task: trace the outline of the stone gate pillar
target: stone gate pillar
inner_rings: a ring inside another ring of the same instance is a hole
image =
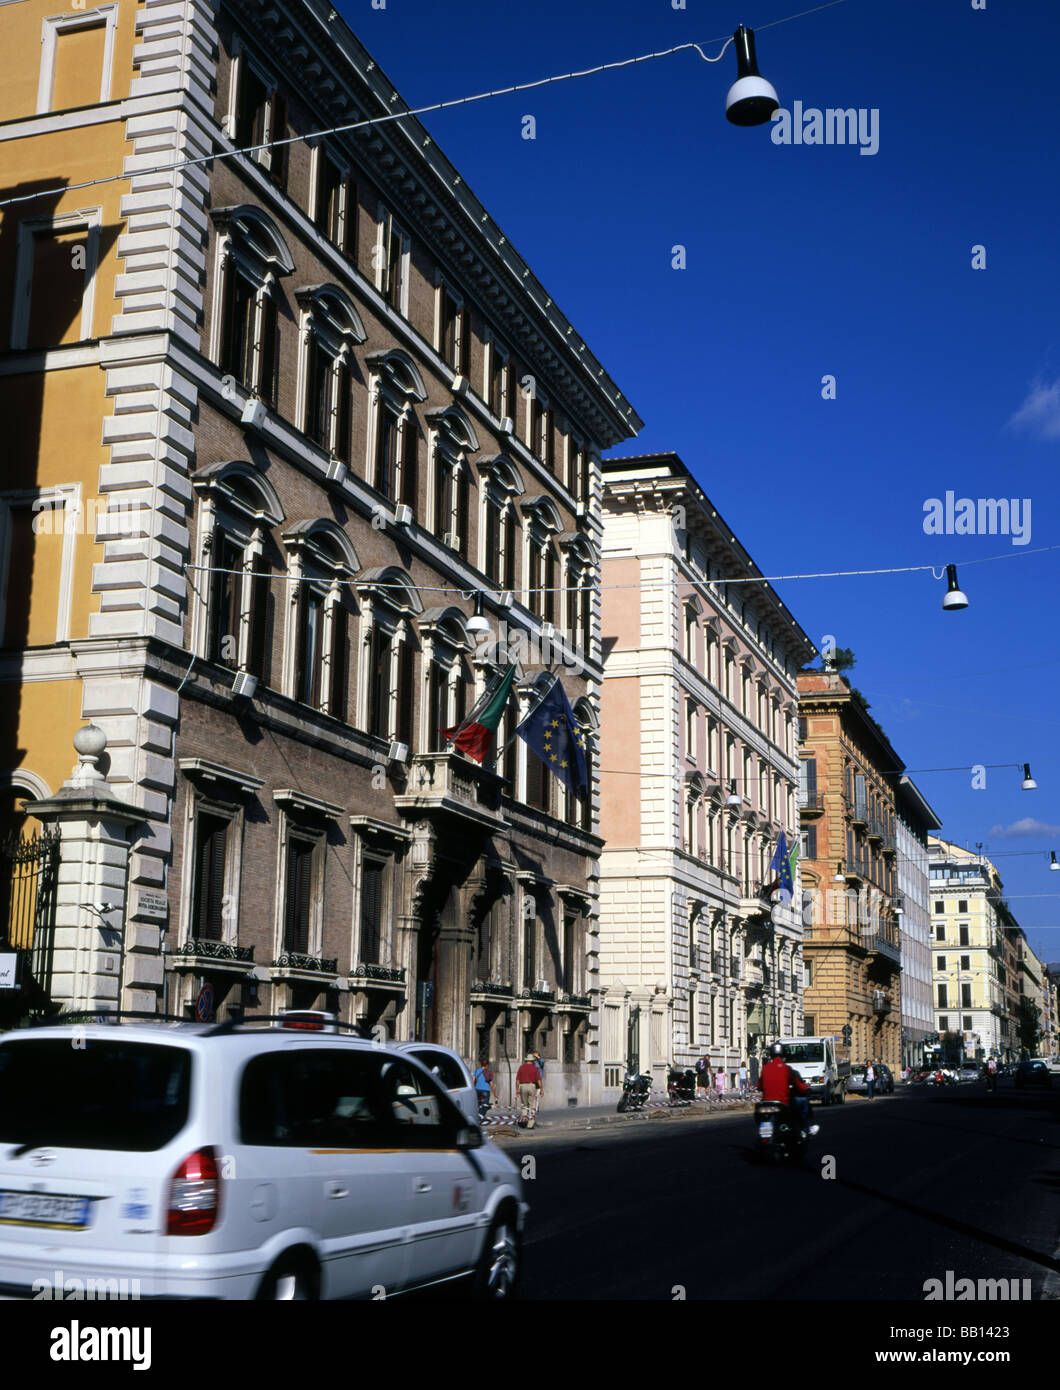
[[[55,905],[53,966],[51,994],[53,1002],[70,1011],[104,1012],[120,1009],[127,917],[126,906],[131,827],[143,822],[143,812],[116,797],[97,766],[106,747],[106,735],[92,723],[79,729],[73,739],[79,762],[54,798],[29,803],[28,812],[58,833],[60,842]]]

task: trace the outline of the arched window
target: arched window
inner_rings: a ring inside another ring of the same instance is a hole
[[[304,433],[323,450],[348,463],[351,459],[354,373],[353,345],[365,341],[365,330],[353,304],[343,291],[332,285],[321,285],[298,290],[296,297],[301,308],[301,339],[303,346],[300,369],[301,426]]]
[[[192,483],[199,496],[198,575],[194,589],[193,648],[205,659],[255,676],[264,684],[270,684],[278,591],[273,579],[280,556],[272,536],[272,528],[283,522],[283,512],[272,485],[247,462],[218,462],[198,471]]]
[[[547,497],[535,496],[524,500],[522,508],[527,517],[526,534],[526,558],[524,566],[525,584],[524,589],[526,606],[542,620],[554,623],[556,616],[557,569],[556,540],[562,529],[559,515],[553,503]]]
[[[419,465],[419,430],[413,405],[426,399],[426,389],[416,365],[403,352],[393,350],[387,353],[371,355],[366,361],[372,370],[370,386],[370,424],[366,478],[372,487],[385,498],[411,507],[421,520]]]
[[[507,457],[498,455],[481,461],[478,468],[485,478],[480,490],[481,503],[479,568],[501,588],[514,591],[516,580],[516,556],[519,519],[515,500],[526,492],[518,472]]]
[[[356,613],[348,582],[361,567],[348,537],[335,523],[323,520],[299,523],[284,535],[284,544],[291,556],[290,573],[296,581],[290,585],[287,637],[287,693],[293,698],[345,722],[349,718],[351,663],[351,627]]]
[[[397,566],[367,570],[360,576],[355,587],[361,600],[363,612],[360,668],[362,676],[358,712],[358,725],[377,738],[403,743],[412,752],[414,723],[416,631],[413,620],[423,612],[422,604],[411,578]]]
[[[271,221],[258,208],[243,205],[218,209],[211,214],[218,229],[218,267],[215,283],[212,356],[224,374],[274,408],[277,404],[279,349],[277,314],[280,278],[293,272],[293,262],[286,243]]]
[[[432,505],[430,523],[435,535],[464,558],[469,560],[471,553],[472,478],[468,456],[481,448],[476,434],[466,415],[456,407],[426,412],[431,426],[430,455]]]
[[[587,655],[590,649],[592,636],[593,595],[597,578],[600,573],[601,556],[598,548],[583,532],[561,534],[558,542],[565,555],[565,594],[566,600],[565,625],[568,638],[572,645],[580,644],[583,654]]]
[[[450,607],[426,609],[418,621],[418,628],[424,647],[422,748],[441,752],[448,746],[441,729],[455,727],[463,720],[472,702],[469,698],[472,680],[467,658],[473,647],[466,628],[466,617],[458,608]]]
[[[585,758],[587,775],[587,787],[583,796],[579,797],[567,790],[567,821],[589,832],[593,831],[594,782],[596,773],[596,760],[599,741],[599,719],[595,705],[590,698],[584,697],[574,702],[573,711]]]

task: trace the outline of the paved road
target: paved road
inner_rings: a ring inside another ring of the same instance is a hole
[[[1060,1098],[1004,1090],[991,1097],[980,1084],[937,1093],[920,1089],[814,1112],[823,1126],[803,1170],[766,1169],[750,1160],[751,1121],[745,1116],[635,1129],[544,1144],[536,1151],[537,1176],[528,1186],[531,1211],[521,1295],[538,1299],[672,1299],[675,1286],[683,1286],[689,1299],[889,1299],[922,1301],[928,1278],[1031,1278],[1034,1299],[1041,1298],[1049,1274],[1056,1290],[1060,1233]],[[835,1177],[824,1177],[827,1156]]]

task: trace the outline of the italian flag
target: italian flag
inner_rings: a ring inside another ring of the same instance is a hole
[[[456,748],[482,764],[489,751],[509,699],[517,668],[514,663],[505,671],[497,675],[482,694],[465,720],[458,726],[441,730],[442,735]]]

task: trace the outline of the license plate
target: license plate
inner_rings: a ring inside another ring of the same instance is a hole
[[[763,1140],[767,1140],[772,1137],[774,1127],[772,1122],[760,1122],[759,1129],[760,1136]]]
[[[79,1196],[4,1191],[0,1193],[0,1223],[31,1225],[48,1227],[81,1229],[90,1224],[92,1203],[91,1199]]]

